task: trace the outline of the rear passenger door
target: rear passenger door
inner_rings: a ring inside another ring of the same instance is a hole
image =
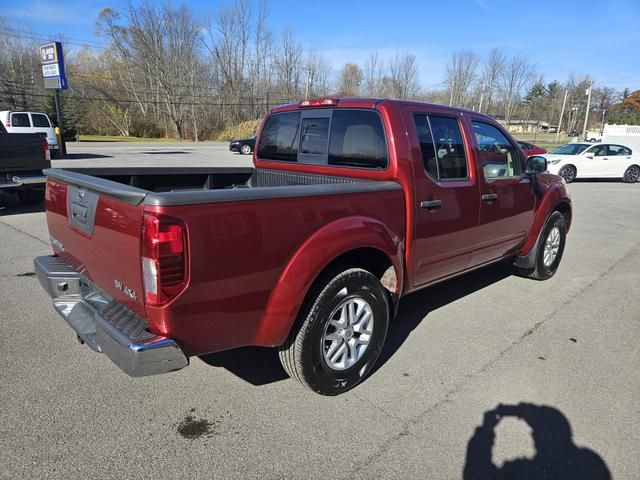
[[[529,176],[524,175],[526,160],[521,149],[502,129],[487,118],[472,118],[475,139],[475,157],[480,168],[480,219],[477,234],[477,247],[471,263],[476,266],[504,257],[515,252],[525,239],[532,224],[536,196]]]
[[[432,107],[421,109],[406,107],[403,113],[408,133],[414,169],[415,204],[406,207],[413,210],[414,222],[414,240],[412,250],[413,283],[415,287],[434,282],[465,270],[469,265],[474,250],[479,206],[479,193],[476,175],[469,162],[469,151],[466,144],[460,114]]]

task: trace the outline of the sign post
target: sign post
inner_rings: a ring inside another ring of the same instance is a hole
[[[55,97],[56,115],[60,131],[60,153],[66,156],[66,145],[64,139],[64,125],[61,108],[61,100],[60,91],[68,89],[61,42],[53,42],[40,47],[40,53],[45,89],[55,90]]]

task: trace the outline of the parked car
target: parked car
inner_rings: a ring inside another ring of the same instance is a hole
[[[15,193],[24,205],[36,205],[42,203],[44,196],[46,179],[42,170],[50,167],[50,150],[43,134],[19,134],[7,133],[4,125],[0,123],[0,191]]]
[[[585,141],[594,143],[602,141],[602,133],[599,131],[587,131],[585,137]]]
[[[620,178],[626,183],[636,183],[640,177],[640,155],[635,151],[625,146],[612,144],[570,143],[553,150],[550,154],[546,155],[549,171],[562,177],[569,184],[577,178]]]
[[[39,112],[9,111],[0,111],[0,122],[5,126],[7,133],[44,133],[52,156],[56,155],[59,151],[58,139],[55,132],[55,128],[46,114]]]
[[[288,375],[319,394],[336,395],[356,386],[373,369],[402,296],[494,262],[510,260],[521,275],[540,280],[549,279],[559,267],[572,217],[570,198],[562,178],[546,173],[545,157],[535,156],[528,160],[506,130],[491,117],[468,110],[407,101],[359,99],[321,99],[273,108],[262,123],[253,168],[47,169],[47,221],[54,254],[34,259],[38,280],[52,298],[57,311],[88,346],[107,356],[133,377],[185,368],[189,357],[249,345],[277,347]]]
[[[525,153],[527,157],[538,155],[542,155],[547,153],[547,150],[541,147],[539,147],[530,143],[518,140],[517,143],[522,149]]]
[[[574,129],[569,132],[568,137],[577,137],[579,136],[578,132]]]
[[[229,146],[229,150],[233,152],[238,152],[238,153],[247,155],[253,153],[254,148],[255,146],[256,136],[245,139],[235,140],[231,141]]]

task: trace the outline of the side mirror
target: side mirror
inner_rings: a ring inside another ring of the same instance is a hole
[[[528,175],[534,175],[540,173],[547,172],[547,159],[542,156],[532,156],[528,158],[527,165],[525,172]]]

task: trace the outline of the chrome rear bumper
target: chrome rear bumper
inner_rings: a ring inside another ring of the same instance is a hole
[[[0,188],[18,188],[27,185],[35,185],[40,184],[44,186],[46,182],[47,177],[43,175],[39,175],[37,176],[10,176],[5,179],[0,179]]]
[[[111,298],[88,281],[61,258],[54,256],[43,256],[34,258],[35,270],[39,281],[44,289],[53,299],[54,309],[69,323],[80,339],[95,351],[104,353],[127,374],[134,377],[158,374],[180,369],[188,365],[188,360],[175,341],[169,338],[156,335],[148,331],[146,321]]]

